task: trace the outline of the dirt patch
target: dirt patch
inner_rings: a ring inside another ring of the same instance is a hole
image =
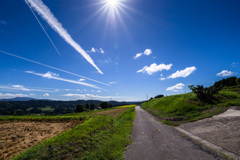
[[[120,109],[115,109],[99,112],[93,114],[98,115],[102,115],[111,116],[115,118],[116,118],[122,113],[128,109],[130,108],[118,108]]]
[[[5,160],[9,159],[23,151],[29,148],[46,139],[52,138],[53,137],[62,132],[75,126],[76,122],[57,123],[35,122],[8,122],[4,123],[0,123],[0,129],[1,127],[0,134],[0,160]]]

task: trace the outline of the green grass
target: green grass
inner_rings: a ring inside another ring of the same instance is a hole
[[[98,115],[85,117],[85,122],[76,126],[76,127],[64,132],[53,138],[45,141],[35,146],[15,157],[13,159],[19,160],[38,159],[49,159],[47,160],[56,159],[119,159],[123,159],[123,152],[125,148],[130,142],[130,134],[132,126],[132,123],[135,117],[135,108],[130,108],[122,114],[117,118],[113,118],[108,116],[100,116]]]
[[[131,108],[137,106],[135,105],[124,105],[126,106],[123,106],[113,107],[117,109],[120,108]]]
[[[219,114],[225,111],[230,106],[240,106],[240,87],[227,87],[223,89],[218,93],[219,94],[213,95],[220,101],[215,104],[204,104],[199,101],[194,93],[190,93],[178,95],[176,95],[160,98],[156,98],[142,104],[142,108],[159,117],[163,120],[165,124],[174,125],[181,124],[181,123],[194,121],[205,118],[211,117],[211,116]]]
[[[28,116],[0,116],[0,122],[5,121],[30,121],[47,122],[56,122],[54,121],[59,122],[63,122],[67,121],[80,120],[80,121],[84,120],[87,116],[71,115],[65,116],[67,115],[59,116],[39,116],[32,115]]]

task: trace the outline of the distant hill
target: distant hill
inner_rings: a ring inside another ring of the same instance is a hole
[[[15,97],[17,98],[7,99],[0,99],[0,101],[25,101],[36,100],[38,100],[33,98],[27,97]]]
[[[0,115],[12,115],[16,112],[14,111],[20,110],[24,113],[43,113],[47,112],[49,113],[46,114],[50,114],[49,112],[55,110],[54,111],[54,114],[60,114],[70,113],[74,112],[77,105],[83,105],[85,108],[87,104],[96,106],[102,102],[104,101],[96,100],[81,100],[69,101],[51,100],[37,99],[26,97],[15,97],[17,98],[9,99],[0,99]],[[110,102],[112,106],[118,106],[136,104],[140,104],[143,102],[127,102],[121,101],[123,102],[113,101],[109,101],[109,104]]]

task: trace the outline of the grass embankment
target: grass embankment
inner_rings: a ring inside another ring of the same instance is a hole
[[[36,146],[31,148],[17,156],[13,159],[19,160],[38,159],[95,159],[123,159],[123,152],[126,146],[130,143],[130,139],[129,139],[133,121],[135,117],[135,108],[129,108],[128,110],[122,113],[116,118],[110,116],[106,116],[98,115],[87,116],[84,123],[77,125],[76,127],[64,132],[53,138],[48,140],[44,141]]]
[[[171,125],[178,125],[185,122],[195,121],[201,119],[211,117],[211,116],[219,114],[225,111],[230,106],[240,106],[240,86],[236,86],[232,87],[227,87],[221,90],[218,94],[214,95],[219,101],[217,103],[213,104],[206,104],[202,103],[199,101],[194,93],[190,93],[178,95],[176,95],[160,98],[156,98],[142,104],[142,108],[159,117],[163,120],[163,123]]]

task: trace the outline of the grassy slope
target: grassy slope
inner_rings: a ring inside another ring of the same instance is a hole
[[[194,93],[190,93],[178,95],[175,95],[167,97],[155,99],[153,99],[149,101],[142,104],[142,108],[156,115],[165,121],[163,123],[177,125],[182,123],[183,122],[193,121],[213,116],[214,115],[224,112],[227,108],[227,107],[237,105],[235,106],[240,106],[240,86],[236,86],[238,87],[231,87],[225,88],[218,93],[218,94],[214,96],[221,100],[217,104],[211,105],[202,104],[202,103],[198,101],[195,94]]]
[[[130,108],[124,112],[117,118],[113,118],[109,116],[101,116],[97,115],[84,117],[86,121],[82,124],[80,124],[74,128],[64,132],[57,136],[51,139],[44,141],[38,145],[22,153],[14,158],[19,160],[26,159],[123,159],[123,152],[126,146],[130,143],[130,139],[129,139],[133,121],[135,117],[135,108]]]

